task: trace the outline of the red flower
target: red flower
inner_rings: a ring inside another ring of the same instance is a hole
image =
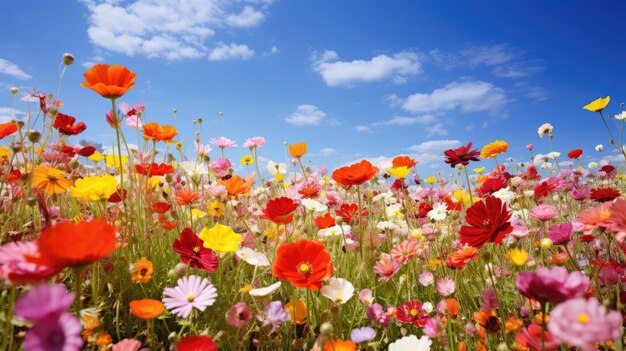
[[[73,124],[76,122],[76,118],[62,113],[58,113],[54,122],[53,127],[58,130],[61,134],[68,135],[68,136],[77,135],[83,132],[87,127],[85,123],[81,122],[75,125]]]
[[[619,197],[620,196],[620,192],[619,190],[608,187],[604,188],[596,188],[591,190],[590,193],[590,198],[593,200],[600,202],[606,202],[611,201]]]
[[[126,199],[127,195],[127,190],[125,189],[124,188],[121,192],[119,188],[118,187],[117,191],[112,194],[107,200],[107,202],[112,203],[117,203],[121,202]]]
[[[272,265],[272,271],[273,275],[282,280],[288,280],[294,286],[298,288],[306,288],[312,290],[319,290],[322,286],[321,282],[325,279],[331,277],[333,273],[333,267],[330,254],[326,250],[324,244],[318,241],[306,240],[302,240],[298,242],[282,244],[277,250],[276,256]]]
[[[446,262],[446,266],[453,268],[462,268],[472,260],[478,257],[478,249],[474,247],[470,246],[466,246],[454,252],[447,257]]]
[[[568,152],[567,157],[571,159],[577,159],[583,154],[583,150],[581,149],[575,149]]]
[[[211,337],[207,336],[188,336],[181,339],[177,344],[176,351],[217,351],[218,347]]]
[[[505,204],[499,199],[491,195],[486,197],[485,201],[480,201],[471,206],[467,211],[465,219],[468,225],[465,225],[460,228],[459,235],[461,243],[466,243],[477,248],[482,247],[485,243],[490,242],[500,243],[506,235],[514,229],[508,221],[511,216]]]
[[[269,220],[275,223],[288,223],[292,221],[293,217],[293,212],[299,206],[293,200],[287,197],[280,197],[268,201],[266,206],[261,217],[262,218]]]
[[[174,172],[174,168],[170,165],[168,165],[163,163],[159,164],[154,163],[150,164],[135,165],[136,172],[146,176],[164,176],[162,175],[170,174]]]
[[[333,172],[332,177],[337,183],[345,187],[358,186],[368,181],[377,174],[379,169],[366,160],[361,161],[352,165],[339,168]]]
[[[96,150],[97,149],[93,146],[85,146],[87,147],[78,148],[76,149],[76,153],[81,156],[86,157],[88,157],[94,154]]]
[[[159,202],[155,203],[151,206],[154,211],[158,213],[163,213],[168,211],[171,207],[172,206],[167,203],[163,202]]]
[[[335,219],[329,214],[331,213],[326,213],[323,215],[315,218],[314,221],[319,230],[329,228],[335,226]]]
[[[392,166],[395,167],[400,167],[404,166],[408,168],[412,168],[413,167],[417,164],[416,161],[411,158],[407,156],[396,156],[392,161]]]
[[[357,204],[342,204],[340,208],[335,211],[336,215],[340,216],[345,223],[350,223],[355,220],[358,215],[359,209]],[[366,216],[370,213],[365,209],[361,211],[361,216]]]
[[[610,179],[614,178],[616,172],[616,168],[614,166],[610,165],[606,165],[602,167],[601,166],[600,171],[605,173]]]
[[[540,183],[536,183],[533,188],[534,188],[534,197],[537,199],[547,196],[552,190],[556,189],[556,184],[547,182],[548,181],[544,181]]]
[[[190,204],[198,200],[202,197],[201,194],[197,193],[192,190],[186,189],[181,189],[176,192],[176,195],[173,201],[178,205],[182,206]]]
[[[478,161],[481,159],[479,157],[480,153],[477,149],[469,151],[472,147],[472,141],[468,145],[460,147],[456,149],[449,149],[444,152],[446,158],[445,162],[451,166],[451,167],[455,167],[460,164],[464,166],[468,165],[470,161]]]
[[[420,202],[418,206],[418,217],[421,218],[425,218],[427,215],[433,208],[431,204],[427,202]]]
[[[507,185],[507,180],[503,177],[497,177],[495,178],[488,178],[480,187],[475,190],[477,194],[482,197],[486,195],[490,195],[497,191],[506,187]]]
[[[429,316],[423,308],[421,302],[417,300],[414,300],[397,307],[397,314],[396,319],[401,322],[406,323],[410,323],[417,327],[424,327]]]
[[[215,252],[203,246],[203,240],[198,237],[190,228],[184,228],[179,238],[174,240],[172,247],[174,252],[178,253],[181,261],[193,268],[197,268],[209,272],[213,272],[217,271],[218,265],[218,257]]]
[[[6,122],[8,123],[4,123],[0,124],[0,139],[2,139],[7,136],[14,133],[18,130],[17,124],[10,122]]]

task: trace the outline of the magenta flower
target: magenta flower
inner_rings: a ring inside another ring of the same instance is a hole
[[[140,348],[142,344],[141,342],[135,339],[124,339],[112,346],[112,351],[138,351]]]
[[[74,293],[68,293],[64,285],[60,284],[52,285],[42,284],[32,289],[17,300],[14,310],[15,315],[23,319],[36,324],[41,320],[48,318],[51,315],[57,315],[66,311],[74,300]]]
[[[228,175],[232,164],[227,158],[224,158],[220,157],[210,163],[210,167],[213,172],[219,177],[224,177]]]
[[[229,325],[239,329],[243,327],[250,319],[251,315],[250,311],[248,307],[243,301],[234,305],[229,309],[226,320]]]
[[[436,338],[441,332],[441,318],[439,317],[434,317],[427,320],[423,330],[424,334],[431,338]]]
[[[571,191],[570,193],[572,197],[576,200],[582,200],[586,199],[590,191],[590,187],[584,187],[580,188],[576,186],[574,186]]]
[[[386,327],[389,323],[390,317],[382,307],[379,303],[374,303],[369,305],[366,312],[367,316],[375,323],[379,324],[383,327]]]
[[[0,279],[10,285],[19,285],[27,283],[35,283],[47,280],[59,272],[58,268],[49,267],[29,262],[26,257],[28,256],[35,257],[39,256],[38,248],[35,242],[15,242],[0,246]]]
[[[230,139],[223,136],[219,136],[221,137],[211,139],[211,143],[221,149],[237,146],[236,142],[235,141]]]
[[[551,268],[542,267],[538,267],[536,272],[522,272],[517,275],[516,280],[516,286],[520,293],[527,298],[536,300],[542,303],[550,302],[551,303],[558,303],[573,298],[583,296],[590,284],[590,280],[579,271],[575,271],[570,273],[563,267],[556,266]]]
[[[83,344],[83,340],[81,336],[82,327],[78,319],[68,312],[63,311],[59,313],[48,314],[45,318],[38,320],[34,326],[26,332],[23,345],[25,350],[40,351],[77,351],[82,349]],[[47,303],[52,303],[52,300],[46,300]]]
[[[584,351],[592,351],[597,349],[595,344],[611,340],[616,340],[622,335],[622,317],[620,313],[616,311],[607,312],[606,308],[594,297],[588,300],[581,298],[572,299],[556,306],[550,314],[550,319],[548,323],[548,330],[560,341],[580,348]]]
[[[557,225],[552,225],[548,230],[547,236],[550,238],[555,245],[566,245],[570,240],[571,236],[573,232],[573,226],[571,222],[567,222]]]
[[[545,221],[551,220],[557,216],[557,210],[554,206],[548,205],[540,205],[533,207],[530,211],[530,217],[538,220]]]
[[[204,311],[209,306],[213,305],[217,296],[217,290],[207,279],[194,275],[178,279],[176,288],[164,288],[164,297],[163,302],[166,308],[176,315],[183,318],[188,318],[194,308]]]
[[[262,147],[266,142],[265,138],[257,136],[258,137],[253,137],[246,139],[246,140],[243,145],[243,147],[251,148],[258,147]]]

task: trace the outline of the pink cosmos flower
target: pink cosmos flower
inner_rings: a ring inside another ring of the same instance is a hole
[[[204,156],[211,152],[213,149],[207,144],[201,144],[197,142],[194,141],[194,148],[197,154],[201,156]]]
[[[51,315],[57,315],[67,310],[74,300],[74,293],[68,293],[64,285],[60,284],[53,285],[41,284],[19,298],[15,305],[15,314],[21,318],[36,324],[45,319]]]
[[[59,272],[58,268],[49,267],[32,263],[26,257],[39,257],[39,252],[36,243],[32,242],[15,242],[0,246],[0,278],[6,283],[10,285],[19,285],[29,283],[35,283],[45,281]]]
[[[227,192],[227,190],[225,186],[220,184],[221,185],[216,185],[208,188],[207,191],[208,194],[212,197],[218,197],[226,194]]]
[[[69,351],[77,351],[81,350],[84,342],[81,336],[82,326],[76,317],[65,311],[48,315],[43,319],[39,321],[30,329],[26,333],[23,344],[24,350],[31,350],[54,351],[58,350]]]
[[[542,347],[542,329],[540,325],[535,324],[531,324],[526,328],[522,329],[515,337],[516,342],[522,346],[528,348],[532,351],[556,351],[560,344],[549,331],[545,331],[543,338],[543,350]]]
[[[226,158],[224,158],[220,157],[210,163],[210,167],[215,174],[219,177],[223,177],[227,176],[232,165],[230,161]]]
[[[547,236],[550,238],[555,245],[566,245],[569,241],[572,235],[573,231],[573,226],[571,222],[567,222],[557,225],[552,225],[548,230]]]
[[[609,220],[610,224],[608,229],[614,232],[618,232],[618,241],[622,241],[626,233],[626,200],[618,199],[610,206],[610,215]]]
[[[423,286],[428,286],[433,284],[434,282],[434,278],[432,273],[430,272],[424,272],[420,274],[418,282]]]
[[[594,297],[588,300],[581,298],[572,299],[564,302],[556,306],[550,314],[550,319],[548,323],[548,329],[556,339],[564,343],[578,347],[584,351],[590,351],[597,350],[596,345],[598,343],[618,339],[622,333],[622,315],[617,311],[613,311],[607,312],[606,308]]]
[[[239,329],[243,327],[250,319],[251,315],[250,311],[248,307],[243,301],[232,306],[228,311],[226,320],[229,325]]]
[[[431,338],[436,338],[441,332],[441,318],[439,317],[434,317],[427,320],[423,330],[424,334]]]
[[[165,288],[163,302],[166,308],[179,317],[188,318],[194,308],[203,311],[209,306],[213,305],[216,300],[217,294],[217,289],[206,279],[195,275],[191,275],[178,279],[176,288]]]
[[[131,127],[129,128],[137,129],[139,130],[143,128],[143,125],[140,119],[140,118],[135,115],[133,115],[127,117],[125,122],[126,126]]]
[[[551,268],[542,267],[538,267],[536,272],[522,272],[517,275],[516,280],[516,286],[522,296],[544,303],[548,302],[553,303],[558,303],[573,298],[583,296],[590,284],[590,280],[579,271],[575,271],[570,273],[563,267],[556,266]]]
[[[249,138],[244,142],[243,147],[251,148],[258,147],[262,147],[266,142],[265,138],[264,137],[256,136],[258,137],[253,137]]]
[[[550,205],[539,205],[534,207],[533,207],[530,212],[530,217],[538,220],[545,221],[551,220],[557,216],[557,210],[554,206]]]
[[[450,295],[454,293],[455,291],[455,284],[454,280],[448,277],[440,278],[437,282],[437,289],[440,294],[445,297]]]
[[[398,261],[389,254],[381,254],[380,259],[375,263],[374,268],[374,272],[380,276],[378,281],[386,281],[393,277],[399,270],[402,266],[402,263]]]
[[[236,142],[235,141],[230,139],[223,136],[219,136],[221,137],[211,139],[211,143],[221,149],[237,146]]]
[[[138,351],[142,345],[141,342],[135,339],[124,339],[112,346],[112,351]]]
[[[403,263],[409,260],[415,256],[418,252],[419,247],[419,243],[417,239],[412,238],[411,240],[406,240],[401,243],[394,248],[391,253],[394,259],[401,263]]]

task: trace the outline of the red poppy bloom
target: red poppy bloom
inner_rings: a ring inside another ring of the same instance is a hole
[[[348,224],[355,220],[358,215],[359,209],[357,204],[342,204],[339,209],[335,210],[335,214],[341,217],[344,222]],[[361,211],[361,216],[366,216],[370,213],[365,209]]]
[[[70,222],[64,222],[48,227],[42,231],[39,237],[36,241],[38,245],[40,256],[39,258],[32,258],[34,263],[42,264],[52,267],[83,266],[99,260],[108,256],[116,249],[116,228],[103,220],[94,220],[92,221],[82,221],[75,224]]]
[[[125,189],[124,188],[121,192],[119,188],[118,187],[117,191],[112,194],[107,200],[107,202],[112,203],[117,203],[121,202],[126,199],[127,195],[127,190]]]
[[[170,165],[168,165],[163,163],[159,164],[154,163],[150,164],[135,165],[136,172],[146,176],[164,176],[162,175],[170,174],[174,172],[174,168]]]
[[[503,177],[496,177],[494,178],[488,178],[480,187],[475,190],[477,194],[482,197],[486,195],[490,195],[497,191],[506,187],[507,185],[507,180]]]
[[[568,152],[567,157],[571,159],[577,159],[583,154],[583,150],[581,149],[575,149]]]
[[[77,124],[73,124],[76,122],[76,118],[62,113],[58,113],[55,119],[53,126],[56,129],[62,134],[70,136],[73,135],[77,135],[83,132],[87,127],[82,121]]]
[[[178,343],[176,347],[176,351],[217,351],[218,347],[211,337],[207,336],[188,336],[181,339]]]
[[[620,195],[620,191],[616,189],[608,187],[604,187],[606,188],[599,188],[591,189],[590,194],[590,198],[593,200],[600,202],[606,202],[611,201],[619,197]]]
[[[418,206],[418,217],[421,218],[425,218],[427,215],[433,208],[431,204],[427,202],[420,202]]]
[[[151,206],[154,211],[158,213],[164,213],[171,209],[171,205],[167,203],[163,202],[159,202],[155,203]]]
[[[282,244],[277,250],[276,256],[272,265],[272,271],[273,275],[282,280],[286,280],[290,281],[292,285],[298,288],[306,288],[312,290],[319,290],[322,285],[322,280],[331,277],[333,273],[333,267],[330,254],[326,250],[324,244],[318,241],[306,240],[302,240],[298,242]]]
[[[218,257],[215,252],[203,246],[203,240],[198,237],[190,228],[184,228],[179,238],[174,240],[172,247],[174,252],[178,253],[181,261],[193,268],[197,268],[209,272],[213,272],[217,271],[218,265]]]
[[[491,195],[486,197],[485,201],[480,201],[471,206],[467,211],[465,219],[468,225],[465,225],[460,228],[459,235],[461,243],[466,243],[474,247],[479,248],[488,242],[500,243],[508,233],[510,233],[513,229],[511,225],[508,221],[511,216],[505,204],[499,199]]]
[[[77,154],[84,157],[88,157],[94,154],[96,150],[97,149],[93,146],[88,146],[80,148],[79,148],[75,150]]]
[[[556,184],[547,182],[548,181],[544,181],[540,183],[536,183],[533,188],[534,192],[534,197],[537,199],[547,196],[552,190],[556,189]]]
[[[269,220],[275,223],[288,223],[292,221],[293,217],[293,212],[299,206],[293,200],[287,197],[280,197],[268,201],[266,206],[261,217],[262,218]]]
[[[407,156],[396,156],[392,161],[392,166],[395,167],[400,167],[404,166],[408,168],[412,168],[413,167],[417,164],[416,161],[411,158]]]
[[[8,175],[6,181],[9,184],[14,184],[18,182],[22,177],[22,173],[18,170],[12,170]]]
[[[429,316],[423,308],[421,302],[417,300],[406,302],[406,303],[397,307],[397,314],[396,319],[401,322],[406,323],[410,323],[417,327],[424,327]]]
[[[451,166],[451,167],[455,167],[460,164],[464,166],[468,165],[470,161],[478,161],[481,159],[479,157],[480,153],[477,149],[471,150],[472,146],[472,141],[468,145],[460,147],[456,149],[449,149],[444,152],[446,158],[445,162]]]
[[[178,226],[178,222],[176,221],[170,221],[164,220],[161,222],[161,226],[163,229],[170,230],[175,228]]]
[[[176,192],[176,197],[172,200],[178,205],[187,205],[195,201],[200,199],[202,197],[201,194],[197,193],[192,190],[185,189],[181,189]]]
[[[11,134],[15,133],[18,129],[17,124],[10,122],[6,122],[8,123],[4,123],[0,124],[0,139],[1,139]]]
[[[377,174],[379,169],[366,160],[361,161],[352,165],[339,168],[333,172],[332,177],[337,183],[345,187],[358,186],[368,181]]]
[[[314,221],[319,230],[329,228],[335,226],[335,219],[329,214],[331,213],[326,213],[323,215],[315,218]]]

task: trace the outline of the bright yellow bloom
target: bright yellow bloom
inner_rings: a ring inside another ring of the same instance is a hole
[[[145,284],[151,279],[154,271],[154,267],[152,262],[148,260],[144,257],[143,257],[132,264],[131,269],[131,278],[132,280],[140,283]]]
[[[11,157],[11,153],[9,147],[7,146],[0,146],[0,159],[7,159]]]
[[[430,259],[428,263],[428,266],[431,268],[435,268],[444,264],[444,261],[443,261],[439,259]]]
[[[88,157],[90,160],[96,163],[101,161],[105,158],[104,155],[98,152],[94,152],[91,156]]]
[[[505,153],[508,149],[508,143],[504,141],[497,140],[493,142],[484,146],[481,152],[480,156],[483,158],[493,158],[498,155]]]
[[[425,179],[425,182],[428,184],[433,184],[437,182],[437,178],[434,176],[430,176]]]
[[[463,193],[465,192],[461,189],[458,189],[454,191],[452,195],[457,202],[462,202],[465,204],[466,204],[470,203],[472,199],[470,197],[469,193]]]
[[[284,234],[285,229],[285,225],[279,225],[275,223],[271,223],[264,231],[263,234],[267,237],[271,239],[275,238],[277,234],[278,235],[280,236]]]
[[[198,209],[195,209],[195,208],[191,210],[191,214],[194,221],[195,221],[206,216],[206,213]]]
[[[225,208],[223,204],[219,201],[216,200],[212,202],[207,204],[206,207],[210,216],[213,217],[221,217],[222,214]]]
[[[281,173],[275,173],[274,176],[275,180],[279,182],[283,182],[284,181],[285,175]]]
[[[106,175],[84,177],[84,178],[76,180],[75,184],[76,185],[70,188],[70,195],[83,201],[87,202],[92,201],[107,200],[112,194],[116,192],[118,183],[116,178],[110,175]]]
[[[124,164],[128,163],[128,157],[126,156],[122,156],[121,159],[121,163],[119,156],[113,155],[112,156],[111,154],[106,156],[105,162],[107,166],[116,166],[114,167],[119,168]]]
[[[387,172],[391,175],[395,177],[400,179],[404,179],[409,173],[409,168],[405,166],[401,166],[399,167],[392,167],[387,169]]]
[[[251,284],[247,284],[238,291],[241,293],[247,293],[254,288],[253,287]]]
[[[41,147],[37,147],[34,149],[34,153],[38,155],[40,155],[43,150],[43,148]]]
[[[243,240],[242,235],[234,233],[231,227],[226,225],[216,224],[212,229],[203,228],[198,237],[204,241],[204,247],[211,249],[217,252],[231,252],[239,250],[239,245]]]
[[[423,232],[421,228],[414,228],[416,229],[411,229],[410,234],[413,238],[421,239],[423,236]]]
[[[486,167],[479,167],[481,168],[476,168],[475,167],[474,172],[478,174],[482,174],[484,172],[485,168]]]
[[[516,248],[509,252],[508,255],[509,260],[515,265],[518,266],[523,266],[528,260],[528,255],[526,251],[522,248]]]
[[[610,96],[606,96],[605,98],[599,98],[584,106],[583,108],[589,111],[594,112],[600,112],[607,106],[610,101]]]
[[[240,163],[243,165],[249,165],[253,163],[254,161],[253,157],[249,155],[245,155],[240,159]]]
[[[50,167],[40,165],[35,168],[33,172],[33,176],[32,185],[37,188],[44,190],[47,194],[56,194],[65,192],[70,185],[70,184],[63,171]]]
[[[149,185],[153,188],[153,189],[158,187],[163,180],[163,177],[159,176],[151,176],[148,180]]]
[[[618,174],[614,177],[617,179],[622,180],[622,181],[626,179],[626,174]]]

